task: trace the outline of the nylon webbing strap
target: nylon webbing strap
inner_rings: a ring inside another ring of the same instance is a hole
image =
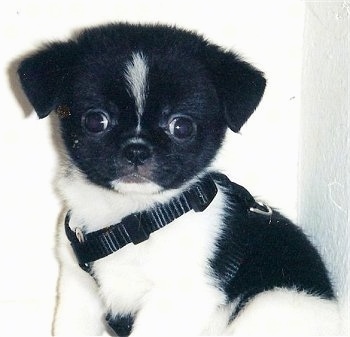
[[[162,228],[184,214],[192,210],[199,212],[205,210],[214,198],[217,193],[217,188],[215,183],[209,175],[178,196],[172,199],[167,203],[158,205],[150,210],[132,214],[126,217],[119,223],[97,231],[85,234],[76,232],[71,229],[69,225],[70,219],[70,212],[66,214],[65,225],[66,235],[70,241],[80,266],[85,270],[89,270],[89,263],[107,256],[117,251],[130,243],[138,244],[148,239],[150,234]]]

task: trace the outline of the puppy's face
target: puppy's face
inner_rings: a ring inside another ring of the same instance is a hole
[[[237,58],[234,54],[225,52],[192,33],[161,26],[149,26],[111,25],[84,32],[73,41],[53,44],[24,60],[18,70],[24,90],[40,117],[45,117],[53,110],[57,110],[60,117],[61,132],[73,169],[78,169],[92,183],[119,191],[150,190],[154,192],[164,189],[177,188],[207,168],[218,150],[227,127],[237,131],[248,118],[258,103],[264,90],[265,82],[260,72]]]
[[[72,89],[68,94],[66,105],[71,115],[61,120],[62,134],[73,163],[93,182],[100,185],[117,189],[125,189],[131,184],[144,184],[151,183],[163,188],[174,188],[192,177],[208,165],[220,145],[226,126],[224,119],[220,118],[219,101],[213,86],[200,65],[192,60],[183,61],[171,60],[164,61],[146,53],[134,52],[116,61],[116,56],[104,54],[105,60],[96,72],[96,63],[88,59],[82,60],[80,69],[76,73]]]

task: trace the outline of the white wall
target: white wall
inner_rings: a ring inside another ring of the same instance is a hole
[[[57,267],[54,257],[54,231],[60,211],[60,205],[53,191],[52,181],[54,176],[56,159],[52,145],[47,120],[37,121],[35,116],[25,117],[24,111],[30,108],[14,83],[12,60],[35,47],[43,41],[66,37],[77,28],[110,21],[155,22],[172,23],[204,33],[209,39],[229,48],[234,48],[264,71],[268,79],[266,94],[258,110],[242,130],[240,135],[228,134],[227,141],[217,163],[232,179],[248,187],[253,193],[262,197],[294,219],[297,217],[297,187],[299,115],[304,11],[304,3],[300,1],[234,1],[230,0],[202,1],[161,1],[153,0],[85,1],[14,0],[0,3],[2,51],[0,55],[1,72],[0,89],[1,104],[0,143],[1,172],[0,179],[0,199],[2,231],[0,235],[0,268],[2,272],[0,280],[0,335],[49,335],[53,308]],[[322,232],[314,231],[315,241],[324,242]],[[10,72],[11,81],[7,80]]]
[[[344,334],[350,335],[349,302],[350,271],[349,258],[350,249],[349,245],[350,225],[349,208],[350,204],[349,181],[350,164],[349,160],[350,140],[349,131],[350,97],[349,88],[350,66],[350,2],[306,3],[305,22],[302,93],[302,106],[300,140],[299,200],[298,211],[299,221],[317,244],[321,251],[331,273],[344,317]]]

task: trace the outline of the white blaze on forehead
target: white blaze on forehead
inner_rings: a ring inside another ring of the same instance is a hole
[[[129,91],[130,95],[132,95],[135,101],[137,117],[138,117],[138,124],[137,128],[139,132],[140,127],[141,117],[144,111],[147,89],[147,81],[148,69],[147,60],[145,56],[140,52],[134,52],[132,56],[131,60],[126,63],[125,77]]]

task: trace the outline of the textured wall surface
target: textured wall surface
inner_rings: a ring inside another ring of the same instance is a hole
[[[350,225],[349,216],[350,197],[349,190],[349,177],[350,173],[349,156],[350,149],[349,136],[349,124],[350,96],[349,92],[350,60],[350,2],[339,2],[306,3],[305,16],[304,53],[302,91],[302,104],[300,140],[299,193],[299,221],[317,244],[323,254],[324,258],[331,273],[344,317],[344,334],[349,335],[349,287],[350,283],[349,248]]]

